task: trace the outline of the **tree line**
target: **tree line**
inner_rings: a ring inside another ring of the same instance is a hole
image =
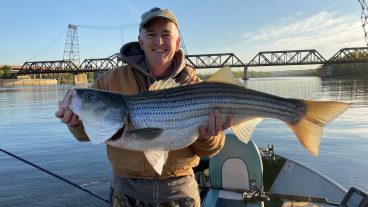
[[[12,77],[11,70],[13,69],[9,66],[5,65],[5,66],[0,67],[0,79],[11,79]]]

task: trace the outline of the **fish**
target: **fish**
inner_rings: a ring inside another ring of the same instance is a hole
[[[152,85],[148,91],[132,95],[124,95],[119,93],[97,89],[73,88],[68,91],[63,101],[64,107],[69,107],[76,114],[82,122],[86,133],[93,144],[105,143],[115,147],[143,152],[155,171],[161,175],[169,151],[180,149],[188,146],[195,142],[199,135],[198,127],[208,124],[209,114],[215,109],[221,110],[223,124],[227,118],[228,114],[232,114],[233,120],[230,129],[242,142],[247,143],[256,127],[265,118],[277,119],[285,123],[294,133],[304,148],[313,155],[318,156],[321,138],[325,125],[334,119],[349,108],[349,103],[334,101],[319,101],[285,98],[246,88],[240,82],[232,73],[230,68],[222,68],[206,80],[196,84],[178,86],[173,79],[158,81]]]

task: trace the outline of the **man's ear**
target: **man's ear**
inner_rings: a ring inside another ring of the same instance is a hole
[[[176,41],[176,51],[178,51],[180,46],[180,42],[181,40],[179,35]]]
[[[144,46],[143,43],[142,37],[139,35],[138,36],[138,41],[141,49],[142,51],[144,47],[142,46]]]

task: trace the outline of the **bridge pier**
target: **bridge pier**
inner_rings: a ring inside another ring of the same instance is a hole
[[[248,80],[248,76],[247,73],[248,70],[248,66],[244,66],[243,74],[243,78],[241,79],[245,80]]]
[[[331,77],[333,73],[333,69],[332,65],[327,65],[324,67],[322,67],[321,74],[319,74],[323,77]]]
[[[77,74],[73,74],[73,84],[79,85],[80,84],[88,84],[87,74],[85,73],[79,73]]]
[[[94,74],[94,80],[95,80],[104,73],[106,72],[104,71],[95,71]]]

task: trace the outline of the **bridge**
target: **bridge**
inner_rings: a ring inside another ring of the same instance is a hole
[[[329,59],[324,58],[316,49],[298,50],[272,51],[260,52],[246,64],[238,58],[235,54],[231,53],[203,54],[186,56],[186,63],[198,69],[207,68],[238,67],[244,68],[244,74],[243,79],[247,79],[247,71],[248,67],[263,66],[301,65],[322,64],[326,65],[354,63],[368,63],[368,47],[356,47],[352,48],[345,48],[341,49]],[[73,73],[76,74],[80,73],[102,71],[107,71],[126,64],[120,57],[119,52],[106,58],[89,59],[85,59],[79,66],[70,61],[65,60],[49,61],[25,62],[22,67],[13,72],[18,75],[25,74]]]

